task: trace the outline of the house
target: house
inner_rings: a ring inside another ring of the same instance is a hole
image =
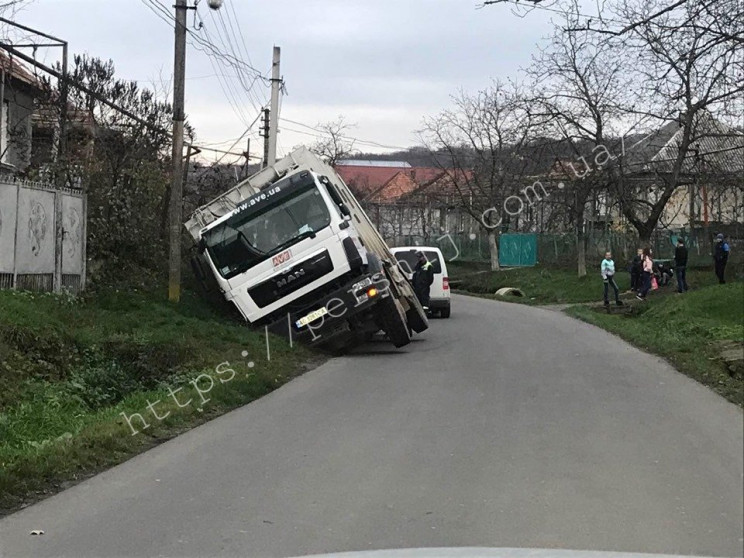
[[[681,186],[675,191],[666,206],[660,222],[669,229],[681,229],[687,226],[693,227],[744,222],[744,132],[731,128],[707,112],[702,112],[696,121],[692,142],[682,163],[680,177]],[[671,122],[639,140],[627,149],[626,166],[627,176],[635,182],[645,185],[644,191],[650,199],[655,195],[659,181],[672,172],[682,140],[684,129],[678,122]]]
[[[401,161],[343,160],[337,162],[335,166],[336,171],[360,201],[365,199],[371,194],[378,191],[392,178],[398,173],[412,168],[409,163]]]
[[[2,110],[0,114],[0,170],[11,173],[23,173],[31,163],[32,143],[32,122],[37,100],[42,92],[40,80],[24,66],[4,52],[0,52],[0,98],[2,98]]]
[[[459,232],[472,230],[472,220],[460,206],[457,194],[448,171],[435,167],[415,167],[404,161],[372,161],[352,160],[338,162],[335,168],[337,172],[352,190],[383,237],[391,244],[419,242],[429,242],[447,232]]]
[[[40,175],[46,174],[46,169],[49,164],[56,160],[60,136],[60,104],[57,100],[52,98],[38,104],[37,108],[32,117],[32,140],[31,167],[38,170]],[[72,160],[83,160],[91,156],[96,137],[101,133],[90,111],[76,107],[72,103],[68,103],[66,117],[66,147],[68,158]]]

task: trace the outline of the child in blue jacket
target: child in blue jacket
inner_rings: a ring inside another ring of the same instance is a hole
[[[621,307],[622,303],[619,298],[619,289],[614,279],[615,271],[615,265],[610,251],[605,253],[605,257],[601,263],[601,275],[603,280],[604,288],[603,297],[604,295],[604,305],[609,307],[609,301],[608,296],[609,286],[612,286],[614,292],[616,305]]]

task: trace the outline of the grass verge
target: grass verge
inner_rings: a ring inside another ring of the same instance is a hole
[[[499,300],[537,305],[554,304],[573,304],[602,301],[603,286],[598,263],[596,269],[590,268],[586,276],[578,277],[575,270],[559,269],[548,269],[540,266],[508,269],[497,271],[483,269],[488,264],[473,264],[457,265],[457,261],[448,263],[452,287],[457,292]],[[713,271],[692,269],[687,272],[688,283],[693,287],[700,287],[712,285],[717,281]],[[522,290],[526,296],[503,298],[495,295],[496,290],[503,287],[513,287]],[[621,270],[615,277],[621,292],[630,289],[630,274]],[[674,293],[674,286],[670,285],[659,290],[664,293]]]
[[[113,465],[197,425],[266,394],[319,361],[321,357],[301,347],[290,348],[281,338],[271,338],[271,360],[267,360],[264,336],[218,314],[196,296],[186,292],[180,305],[170,305],[162,294],[130,292],[105,292],[83,299],[47,294],[0,291],[0,516]]]
[[[680,295],[661,297],[650,295],[647,302],[636,304],[630,314],[607,314],[602,308],[582,306],[569,307],[566,312],[570,315],[603,328],[641,348],[665,358],[681,372],[708,386],[730,401],[744,407],[744,382],[741,376],[733,378],[720,358],[721,346],[726,342],[744,342],[744,283],[736,282],[706,287]]]

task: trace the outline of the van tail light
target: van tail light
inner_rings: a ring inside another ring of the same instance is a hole
[[[449,281],[448,277],[443,277],[442,284],[442,286],[443,290],[449,290]]]

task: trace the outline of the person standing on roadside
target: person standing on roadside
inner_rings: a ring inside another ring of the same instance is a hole
[[[413,272],[412,282],[415,293],[424,310],[428,313],[429,307],[429,303],[430,287],[433,282],[434,277],[433,266],[427,259],[422,251],[416,252],[417,262]]]
[[[609,287],[611,286],[614,291],[615,301],[617,306],[623,305],[619,298],[619,290],[617,284],[614,279],[615,267],[611,252],[605,252],[605,257],[601,263],[601,274],[604,286],[603,294],[605,306],[609,306]]]
[[[631,277],[631,291],[637,292],[640,291],[641,285],[642,262],[643,252],[642,248],[638,248],[636,256],[633,259],[631,263],[630,273]]]
[[[715,238],[714,249],[714,256],[715,272],[720,284],[726,283],[724,275],[727,262],[730,250],[729,244],[725,242],[723,234],[719,233]]]
[[[688,251],[684,244],[683,240],[679,237],[675,250],[674,261],[677,284],[677,289],[679,293],[684,293],[689,289],[686,281],[686,270],[688,258]]]
[[[651,280],[653,272],[653,268],[652,251],[650,247],[646,247],[643,249],[642,262],[642,287],[636,297],[640,300],[644,300],[651,289]]]

